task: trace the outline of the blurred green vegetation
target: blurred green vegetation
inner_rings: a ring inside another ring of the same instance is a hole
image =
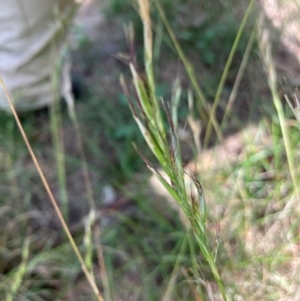
[[[164,199],[149,188],[149,172],[132,146],[133,141],[145,156],[152,161],[153,157],[146,146],[129,110],[127,100],[119,87],[119,76],[123,73],[130,83],[128,66],[115,60],[114,52],[107,55],[78,29],[77,36],[80,46],[74,55],[90,68],[83,74],[87,82],[86,91],[76,105],[79,123],[96,202],[97,222],[101,227],[101,240],[108,277],[111,300],[196,300],[195,291],[205,301],[204,291],[211,288],[203,280],[211,281],[212,277],[190,232],[184,228],[177,214]],[[230,299],[249,300],[254,291],[258,291],[257,283],[261,284],[261,294],[256,300],[276,300],[284,295],[274,279],[281,277],[282,283],[297,282],[284,272],[295,258],[283,249],[290,242],[298,243],[297,228],[299,224],[296,211],[290,214],[291,226],[285,219],[290,237],[279,242],[277,247],[264,256],[249,247],[255,240],[249,236],[263,237],[275,222],[293,193],[281,130],[270,95],[256,45],[254,45],[224,135],[243,130],[248,123],[257,123],[257,131],[240,152],[244,159],[230,166],[211,169],[199,175],[211,208],[209,226],[213,237],[218,222],[222,223],[220,243],[217,264],[225,281]],[[30,252],[22,282],[14,300],[92,300],[91,293],[45,193],[21,137],[11,116],[0,112],[0,264],[0,296],[7,296],[19,273],[26,237],[30,237]],[[212,102],[247,3],[235,0],[230,1],[162,0],[162,5],[179,42],[194,67],[197,78],[208,100]],[[180,78],[183,90],[179,111],[179,126],[188,132],[188,141],[182,142],[187,163],[194,153],[192,133],[188,128],[187,117],[190,113],[199,121],[199,113],[196,108],[189,110],[187,91],[192,87],[154,5],[152,10],[155,38],[155,74],[157,82],[157,94],[167,101],[171,98],[172,84],[176,77]],[[81,167],[82,163],[72,123],[65,108],[62,112],[67,183],[70,206],[69,224],[80,249],[84,254],[85,219],[89,211]],[[31,113],[21,117],[25,130],[56,196],[59,194],[49,117],[45,111],[41,114]],[[119,36],[124,24],[134,23],[138,61],[142,65],[142,27],[135,1],[111,0],[105,6],[105,14],[110,23],[114,23]],[[217,115],[219,121],[222,117],[246,48],[255,20],[253,15],[243,34],[226,81]],[[297,160],[299,156],[298,128],[294,127],[289,131],[292,152]],[[99,287],[103,291],[97,253],[97,243],[93,247],[94,270]],[[114,190],[117,205],[104,203],[103,189],[108,186]],[[118,51],[127,51],[124,34],[121,41],[116,41]],[[266,132],[266,144],[255,143]],[[275,276],[268,279],[268,285],[264,286],[265,272]],[[195,272],[199,264],[203,273],[200,278]],[[202,140],[206,124],[201,123]],[[103,42],[103,48],[111,42],[107,38]],[[114,31],[107,34],[113,41]],[[220,157],[217,152],[212,160]],[[171,298],[167,293],[171,289]]]

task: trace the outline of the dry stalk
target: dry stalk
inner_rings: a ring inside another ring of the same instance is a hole
[[[40,177],[43,184],[53,206],[58,217],[67,236],[75,254],[79,261],[82,269],[91,287],[93,292],[99,301],[104,301],[96,284],[94,280],[93,276],[88,270],[84,261],[74,240],[67,225],[58,205],[51,190],[43,172],[40,165],[30,144],[27,137],[13,104],[12,100],[2,78],[0,76],[0,84],[3,89],[9,104],[10,108],[18,127],[21,134],[26,145]]]

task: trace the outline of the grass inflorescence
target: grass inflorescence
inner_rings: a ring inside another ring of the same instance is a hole
[[[151,163],[139,152],[146,165],[159,180],[166,189],[179,205],[189,220],[202,254],[209,265],[212,273],[219,287],[223,300],[227,300],[225,291],[216,263],[215,253],[210,244],[207,228],[207,211],[206,202],[202,186],[195,174],[191,173],[189,175],[194,187],[190,192],[187,190],[183,165],[181,158],[181,154],[177,129],[177,114],[178,98],[173,98],[170,104],[161,99],[160,103],[156,96],[154,75],[152,57],[152,36],[150,12],[150,3],[146,0],[139,0],[139,9],[144,28],[144,64],[146,72],[146,80],[143,80],[138,73],[134,58],[131,59],[130,66],[133,78],[134,85],[137,96],[137,103],[133,102],[130,97],[125,83],[123,78],[121,78],[121,84],[125,93],[128,98],[130,107],[134,118],[144,138],[166,175],[166,178],[158,171],[156,167]],[[164,125],[162,107],[169,126],[170,142]],[[128,42],[132,44],[133,40]]]
[[[81,60],[88,66],[82,71],[91,81],[85,101],[79,102],[66,113],[55,105],[50,113],[50,125],[46,116],[29,118],[22,124],[28,144],[47,181],[46,187],[55,208],[47,204],[47,197],[13,119],[5,115],[0,116],[0,206],[0,224],[2,228],[0,239],[0,296],[5,300],[79,300],[161,300],[165,301],[182,300],[299,300],[299,185],[299,93],[291,87],[283,100],[279,82],[285,66],[292,70],[293,64],[280,64],[280,59],[287,59],[275,47],[269,23],[261,19],[256,23],[255,6],[261,8],[257,3],[233,0],[204,2],[175,0],[133,1],[106,1],[110,5],[109,17],[99,34],[104,40],[82,44],[74,62],[75,68]],[[120,56],[128,64],[128,68],[110,56],[110,49],[124,49],[123,22],[132,19],[137,36],[135,41],[132,26],[126,32],[131,55]],[[122,92],[118,87],[119,74],[126,74],[121,78]],[[144,54],[143,71],[137,66]],[[145,166],[152,171],[150,183]],[[59,85],[56,77],[53,85]]]

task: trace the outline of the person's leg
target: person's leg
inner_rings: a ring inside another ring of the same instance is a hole
[[[63,61],[64,54],[63,54],[66,43],[66,32],[76,8],[73,0],[0,0],[0,75],[3,79],[7,88],[12,96],[15,106],[18,111],[28,111],[44,107],[50,105],[56,96],[69,85],[69,81],[68,74],[64,71],[64,76],[61,76],[62,70],[67,70],[64,66],[67,61]],[[7,101],[1,88],[0,89],[0,110],[10,110]]]

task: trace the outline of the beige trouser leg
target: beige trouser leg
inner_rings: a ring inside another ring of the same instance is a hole
[[[13,99],[14,105],[18,111],[26,111],[48,106],[64,87],[64,82],[68,84],[69,78],[67,73],[59,70],[67,70],[64,67],[65,63],[62,59],[64,50],[66,45],[66,34],[68,25],[75,10],[75,4],[73,0],[0,0],[0,75],[3,79]],[[9,107],[1,87],[0,89],[0,109],[9,111]],[[57,77],[58,86],[54,84],[55,75]],[[63,77],[59,76],[64,73]]]

